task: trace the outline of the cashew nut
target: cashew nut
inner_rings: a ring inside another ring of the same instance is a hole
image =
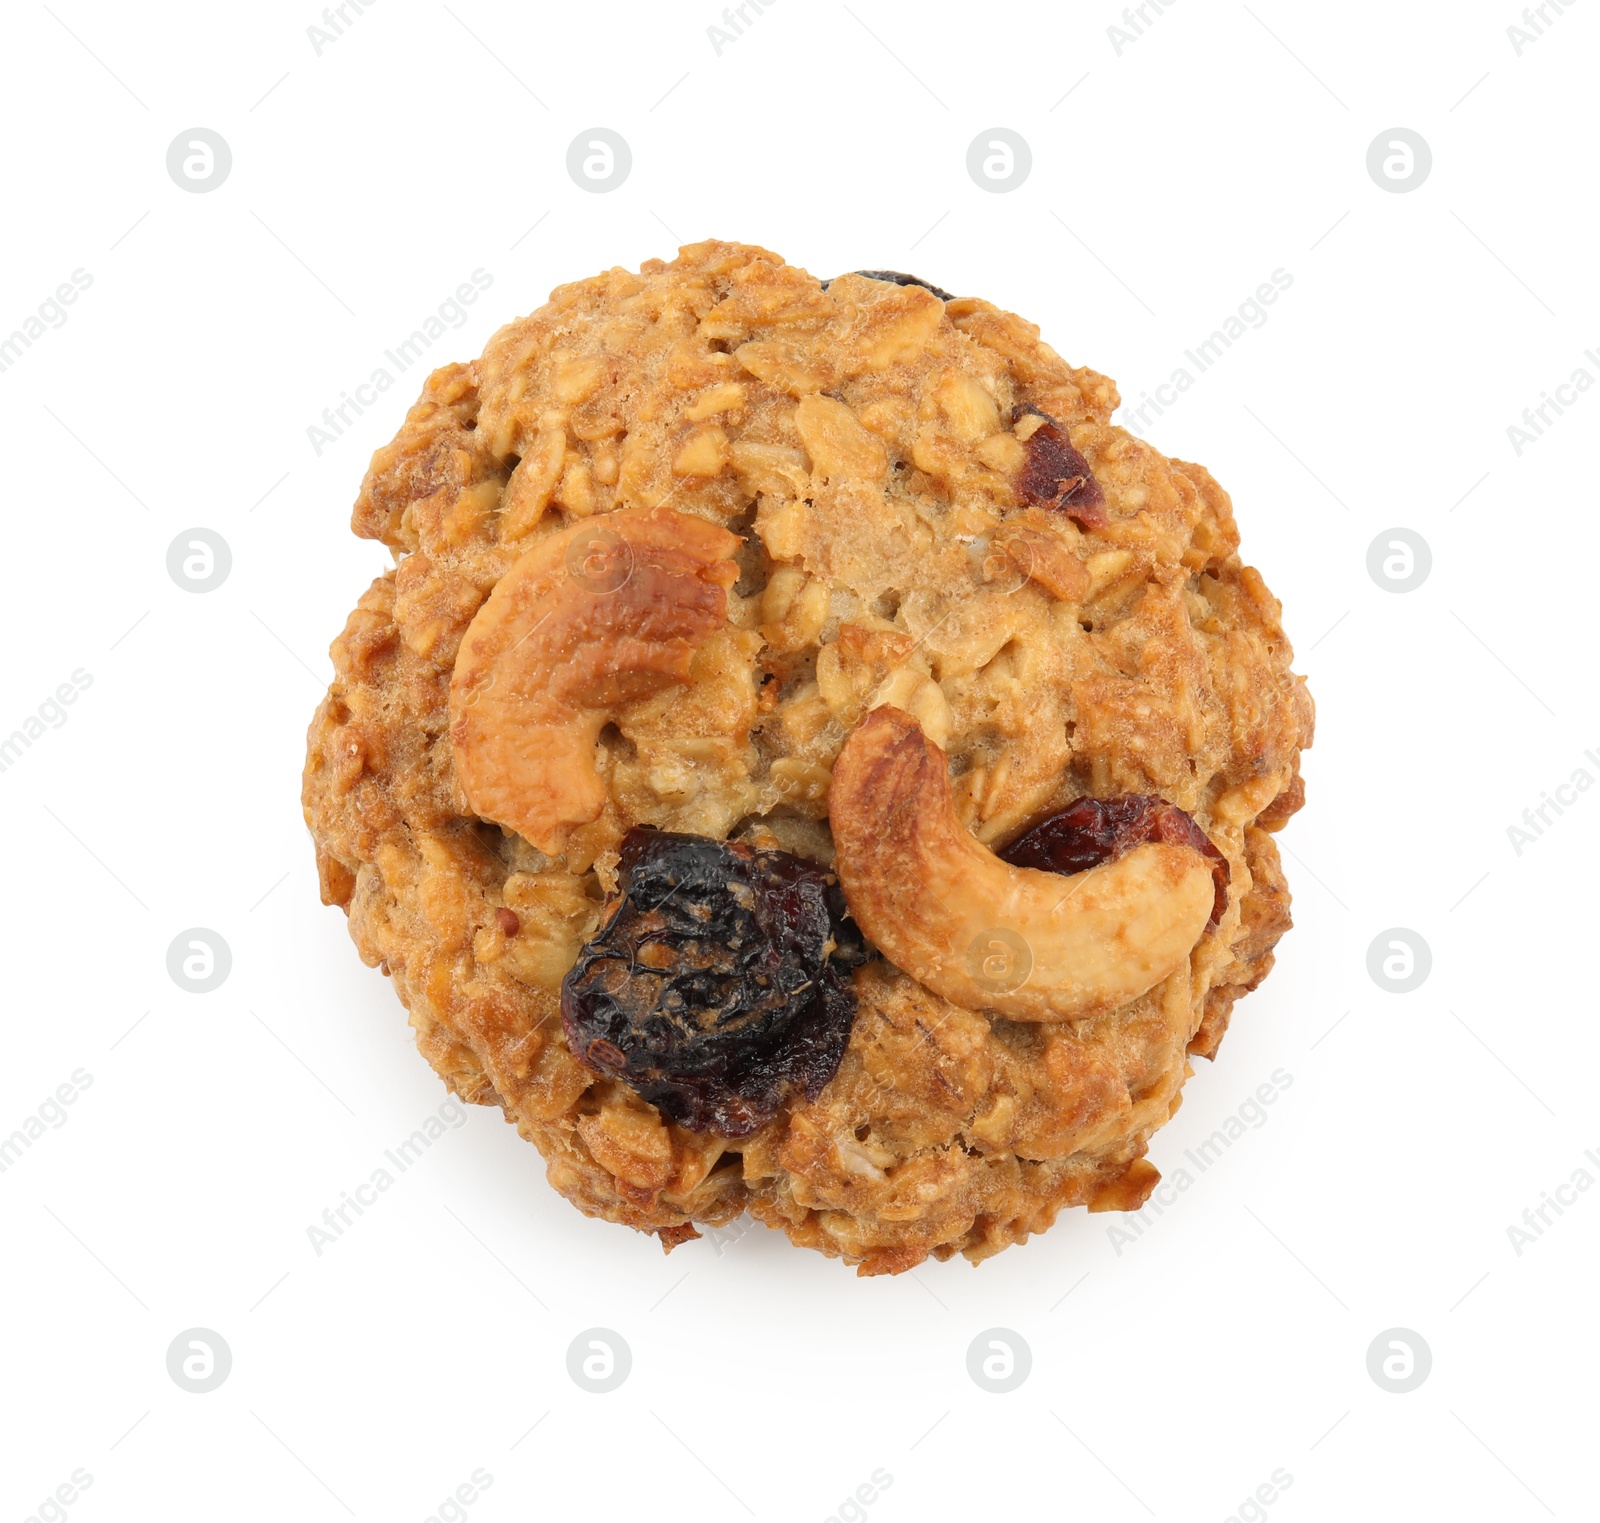
[[[886,706],[872,710],[849,736],[833,769],[829,809],[838,873],[853,917],[889,960],[952,1003],[1025,1021],[1054,1021],[1093,1016],[1135,999],[1182,966],[1213,913],[1214,884],[1211,863],[1188,846],[1151,842],[1071,876],[1008,865],[978,842],[955,815],[945,755],[902,710]]]
[[[497,584],[466,630],[450,686],[451,735],[458,778],[473,812],[519,833],[548,855],[563,851],[570,828],[599,818],[608,794],[596,770],[596,744],[602,728],[616,707],[688,679],[696,648],[726,621],[726,589],[736,582],[738,537],[704,520],[665,508],[621,510],[581,522],[542,539],[519,558]]]

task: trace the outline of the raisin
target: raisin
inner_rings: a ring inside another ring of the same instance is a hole
[[[1126,794],[1106,799],[1084,797],[1032,827],[998,855],[1010,865],[1068,874],[1081,872],[1121,856],[1138,845],[1153,842],[1190,847],[1210,860],[1215,887],[1214,902],[1207,929],[1215,926],[1226,909],[1230,872],[1226,859],[1187,812],[1157,796]]]
[[[916,286],[925,289],[943,301],[950,301],[955,299],[952,294],[918,277],[898,271],[882,270],[859,270],[852,273],[871,279],[895,284],[901,286]],[[821,282],[822,289],[826,290],[832,282],[832,278]]]
[[[1020,503],[1063,512],[1086,530],[1101,528],[1108,522],[1103,491],[1093,475],[1087,460],[1071,443],[1065,430],[1050,416],[1031,404],[1019,404],[1013,411],[1013,423],[1030,414],[1046,420],[1024,441],[1026,460],[1013,486]]]
[[[596,1071],[621,1080],[673,1122],[694,1131],[743,1138],[761,1127],[792,1096],[815,1099],[839,1067],[857,1008],[848,973],[867,956],[833,875],[787,852],[635,826],[620,846],[619,891],[600,930],[581,950],[561,989],[562,1020],[573,1052]]]

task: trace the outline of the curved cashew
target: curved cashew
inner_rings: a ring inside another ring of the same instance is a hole
[[[1071,876],[1006,864],[977,841],[955,815],[945,756],[910,716],[891,706],[872,710],[847,739],[834,768],[829,800],[837,870],[852,914],[865,933],[892,962],[952,1003],[1025,1021],[1064,1021],[1104,1012],[1134,999],[1182,966],[1212,914],[1214,886],[1211,863],[1188,846],[1152,842]]]
[[[695,649],[726,621],[726,591],[740,574],[730,558],[741,542],[737,536],[699,518],[660,508],[623,510],[581,522],[541,540],[519,558],[497,584],[465,633],[450,685],[451,736],[458,779],[475,814],[518,832],[548,855],[563,851],[570,828],[598,819],[608,795],[595,767],[599,733],[616,706],[688,680]]]

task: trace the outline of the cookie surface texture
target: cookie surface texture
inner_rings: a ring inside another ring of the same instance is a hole
[[[1137,1209],[1159,1177],[1146,1154],[1198,1056],[1214,1057],[1236,999],[1264,979],[1290,916],[1274,834],[1300,806],[1314,713],[1267,585],[1242,559],[1230,499],[1203,467],[1168,458],[1109,421],[1119,397],[1110,379],[1066,363],[1022,317],[879,271],[820,280],[759,247],[716,241],[557,288],[545,307],[498,330],[479,359],[438,369],[362,483],[352,528],[394,552],[331,646],[336,678],[312,721],[302,795],[325,902],[342,907],[361,958],[390,976],[426,1060],[463,1099],[497,1107],[544,1156],[549,1182],[583,1212],[679,1242],[746,1214],[870,1275],[960,1253],[976,1262],[1049,1226],[1063,1208]]]

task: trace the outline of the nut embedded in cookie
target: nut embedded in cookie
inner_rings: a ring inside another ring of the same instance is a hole
[[[834,769],[829,809],[839,874],[852,913],[869,939],[895,964],[953,1003],[1030,1022],[1076,1019],[1116,1008],[1138,997],[1180,967],[1204,931],[1215,901],[1211,860],[1191,845],[1148,840],[1114,859],[1069,876],[1012,866],[988,850],[961,825],[954,810],[945,756],[910,715],[886,705],[870,712],[847,739]]]
[[[604,810],[607,789],[595,771],[595,744],[612,707],[687,680],[695,649],[726,620],[726,591],[737,579],[737,536],[697,518],[665,508],[610,513],[601,526],[582,521],[537,543],[502,577],[466,632],[450,686],[451,730],[457,773],[469,803],[477,815],[516,831],[551,856],[562,852],[570,827],[591,822]]]

